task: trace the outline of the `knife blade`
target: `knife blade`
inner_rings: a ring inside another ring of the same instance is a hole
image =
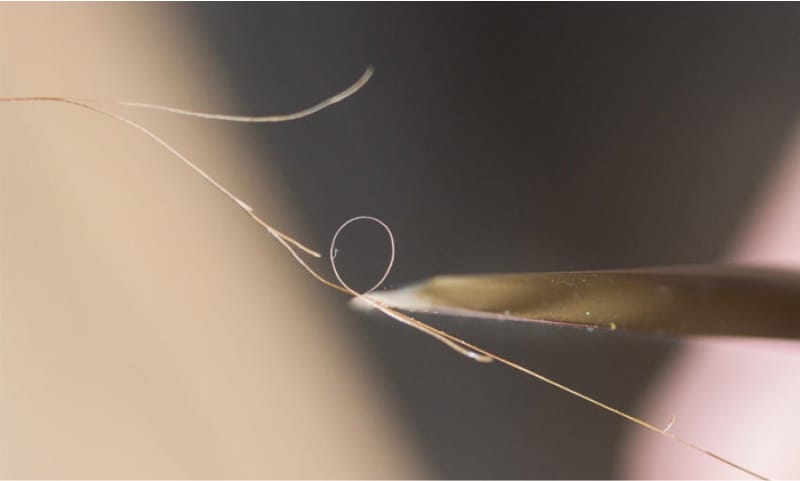
[[[734,336],[800,339],[800,272],[732,265],[697,265],[614,270],[507,274],[455,275],[438,276],[398,289],[369,293],[372,298],[387,305],[405,311],[509,321],[555,323],[589,328],[616,329],[645,334],[684,336]]]

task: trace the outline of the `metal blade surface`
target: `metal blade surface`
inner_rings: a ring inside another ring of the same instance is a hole
[[[376,299],[396,308],[409,311],[503,320],[560,323],[584,327],[619,329],[648,334],[738,336],[800,339],[800,272],[727,265],[702,265],[620,270],[540,273],[438,276],[400,289],[369,294]]]

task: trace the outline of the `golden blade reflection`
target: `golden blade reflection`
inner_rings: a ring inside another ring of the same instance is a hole
[[[411,311],[492,319],[557,323],[593,328],[619,329],[646,334],[736,336],[800,339],[800,272],[727,265],[704,265],[622,270],[542,273],[438,276],[402,289],[371,294],[375,298],[393,307]]]

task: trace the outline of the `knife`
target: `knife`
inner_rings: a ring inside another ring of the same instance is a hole
[[[693,336],[732,336],[800,339],[800,272],[733,265],[698,265],[686,266],[589,271],[506,274],[458,275],[438,276],[397,289],[369,293],[371,298],[387,306],[405,311],[497,320],[552,323],[599,329],[620,330],[654,335]]]

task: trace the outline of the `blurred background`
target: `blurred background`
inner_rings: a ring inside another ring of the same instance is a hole
[[[324,251],[338,225],[356,215],[375,215],[392,226],[399,251],[387,288],[439,274],[614,268],[721,261],[727,257],[793,134],[800,100],[799,8],[792,5],[532,5],[496,6],[390,5],[264,5],[180,4],[160,6],[4,6],[1,10],[0,92],[4,95],[49,94],[155,102],[208,111],[260,114],[293,112],[345,88],[371,64],[376,75],[357,96],[303,121],[265,126],[216,124],[149,113],[132,113],[214,174],[276,225]],[[283,251],[232,205],[145,138],[105,119],[56,105],[1,105],[5,148],[3,155],[3,306],[0,330],[3,432],[0,475],[14,477],[271,477],[602,478],[620,476],[626,423],[571,396],[500,367],[475,364],[394,321],[349,310],[345,299],[304,277]],[[680,341],[458,319],[425,319],[616,407],[640,413],[641,401]],[[382,273],[387,247],[381,229],[357,224],[341,237],[337,260],[350,285],[367,287]],[[51,195],[37,210],[25,203]],[[35,152],[51,164],[30,161]]]

